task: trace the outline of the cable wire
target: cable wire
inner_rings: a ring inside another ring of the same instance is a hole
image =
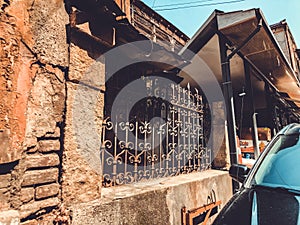
[[[203,4],[195,5],[176,7],[167,8],[155,9],[155,11],[168,11],[180,9],[194,8],[204,6],[211,6],[224,4],[235,3],[243,2],[246,0],[233,0],[231,1],[222,2],[216,3],[211,3]]]
[[[152,8],[154,8],[156,0],[153,0]]]
[[[153,6],[152,8],[156,9],[157,8],[162,8],[172,6],[178,6],[189,5],[197,3],[201,3],[213,1],[217,1],[215,0],[200,0],[196,1],[192,1],[183,3],[178,3],[168,4]]]

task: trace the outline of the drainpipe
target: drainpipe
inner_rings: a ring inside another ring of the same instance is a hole
[[[255,111],[255,107],[253,95],[253,90],[252,83],[250,75],[250,64],[246,61],[248,60],[244,60],[244,71],[245,75],[246,91],[249,97],[250,103],[250,108],[251,112],[250,115],[252,115],[252,127],[251,132],[254,149],[255,160],[258,156],[260,151],[259,150],[257,125],[257,121],[256,117],[257,113]]]
[[[226,45],[227,44],[225,39],[221,36],[219,36],[220,50],[221,59],[222,75],[223,84],[222,82],[223,90],[223,92],[226,106],[227,116],[227,126],[228,136],[230,155],[230,160],[231,164],[236,164],[238,161],[237,149],[236,130],[236,125],[234,107],[232,86],[230,72],[230,63],[227,55],[227,51],[228,49]]]
[[[228,48],[227,44],[226,39],[221,32],[218,32],[219,36],[220,53],[221,59],[222,76],[223,82],[222,84],[223,88],[223,92],[226,106],[227,116],[227,125],[230,153],[230,158],[231,164],[238,164],[237,142],[235,114],[234,108],[233,93],[231,80],[230,63],[230,59],[244,47],[255,35],[259,32],[262,25],[262,20],[260,19],[256,29],[242,42],[240,46],[236,47],[229,55],[227,54]],[[234,192],[239,188],[239,184],[237,182],[233,182],[233,190]]]
[[[230,161],[231,165],[234,164],[238,164],[237,142],[235,114],[234,110],[233,93],[230,72],[230,65],[229,60],[227,56],[227,48],[225,39],[220,34],[219,38],[220,50],[221,59],[222,75],[223,82],[222,85],[224,98],[226,107],[227,125],[227,131],[229,146],[230,157]],[[235,193],[239,188],[239,183],[233,180],[232,179],[233,193]]]
[[[253,141],[254,151],[254,155],[255,159],[257,159],[260,153],[258,142],[259,142],[258,137],[257,122],[256,117],[257,113],[253,113],[252,117],[253,125]]]

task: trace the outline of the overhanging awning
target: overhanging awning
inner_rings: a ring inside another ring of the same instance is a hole
[[[250,62],[263,73],[258,75],[263,80],[269,83],[277,92],[279,98],[284,99],[285,103],[294,106],[300,106],[300,84],[291,66],[279,46],[262,13],[259,9],[251,9],[251,10],[231,12],[227,13],[215,11],[181,51],[180,54],[186,57],[190,57],[187,50],[190,50],[202,57],[211,68],[220,83],[222,79],[219,51],[219,46],[218,39],[216,34],[218,33],[224,36],[228,41],[233,50],[241,45],[258,26],[261,25],[261,29],[240,49],[239,53],[242,57]],[[237,87],[243,75],[243,61],[237,57],[233,57],[231,61],[231,73],[233,84],[233,88]],[[254,87],[254,92],[264,92],[264,85],[258,85]]]

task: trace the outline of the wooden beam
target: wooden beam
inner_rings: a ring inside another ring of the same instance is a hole
[[[125,14],[125,17],[129,20],[127,21],[131,22],[131,7],[130,0],[115,0],[116,3],[119,7]],[[120,19],[124,19],[124,17],[120,17],[122,18],[117,18]]]

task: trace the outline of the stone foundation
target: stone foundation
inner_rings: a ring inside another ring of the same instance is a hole
[[[231,179],[226,171],[209,170],[204,172],[181,175],[174,177],[167,178],[116,187],[102,189],[102,198],[89,203],[73,205],[71,208],[73,221],[73,224],[84,225],[92,224],[115,225],[123,224],[126,225],[151,225],[155,224],[170,225],[181,225],[181,209],[185,206],[188,210],[203,206],[209,201],[208,198],[212,190],[215,192],[217,201],[221,201],[221,208],[225,204],[232,195],[232,189],[223,187],[231,187]]]

